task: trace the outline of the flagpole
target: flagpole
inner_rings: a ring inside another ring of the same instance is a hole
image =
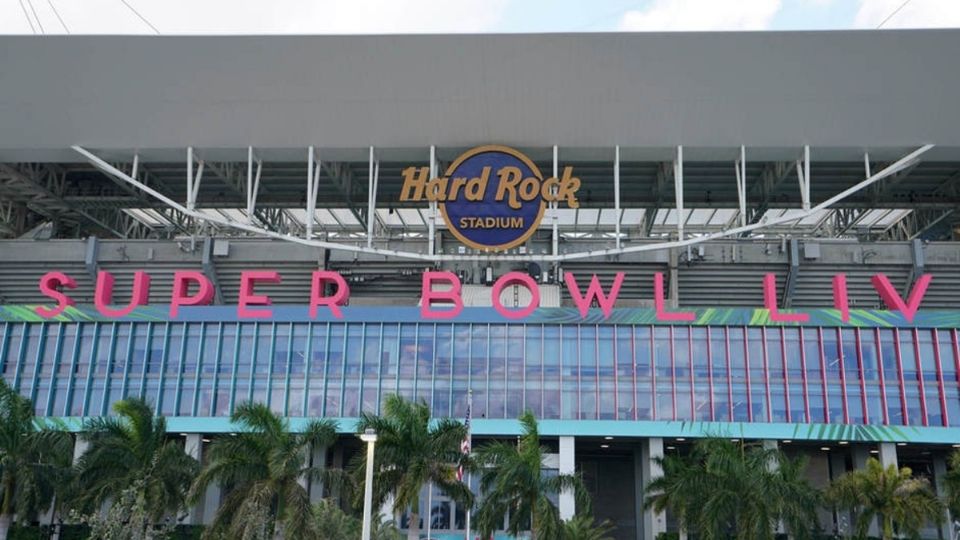
[[[467,508],[466,515],[466,525],[465,540],[471,540],[471,528],[472,506]],[[468,405],[467,403],[468,419],[472,412],[472,389],[468,391]],[[468,423],[467,436],[468,444],[472,453],[472,427]],[[469,491],[471,487],[472,472],[468,471],[467,474],[467,487]]]
[[[433,486],[432,481],[428,483],[427,514],[427,540],[432,540],[432,496]]]

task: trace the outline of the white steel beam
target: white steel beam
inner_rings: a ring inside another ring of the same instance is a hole
[[[195,153],[193,147],[187,147],[187,208],[191,211],[195,209],[204,170],[204,160],[197,160],[197,170],[195,175],[194,171]]]
[[[320,162],[316,158],[316,152],[313,146],[309,146],[308,151],[307,186],[305,235],[307,239],[312,239],[314,226],[316,205],[319,188],[319,180],[321,169]]]
[[[739,222],[740,226],[746,226],[747,222],[747,218],[746,197],[747,193],[746,186],[746,169],[745,146],[741,145],[740,150],[740,155],[739,159],[735,161],[735,168],[739,208]]]
[[[559,219],[558,202],[556,198],[557,189],[553,187],[553,197],[554,201],[550,204],[552,208],[552,227],[551,242],[552,246],[551,251],[553,257],[559,257],[559,236],[558,223]],[[553,165],[552,176],[557,179],[558,175],[558,145],[553,145],[552,159]]]
[[[378,187],[379,167],[379,160],[375,160],[375,150],[373,146],[370,146],[369,151],[368,186],[367,234],[367,247],[372,249],[373,245],[374,229],[376,221],[375,217],[376,211],[376,196]]]
[[[246,191],[246,198],[247,202],[246,211],[248,221],[252,222],[256,207],[262,170],[262,160],[256,159],[256,170],[255,175],[253,165],[255,160],[253,148],[249,145],[248,150],[247,170]]]
[[[438,206],[435,200],[429,201],[428,226],[428,255],[435,255],[436,218],[438,211]],[[431,144],[429,155],[429,180],[438,177],[438,169],[436,157],[436,147]]]
[[[802,210],[809,211],[811,206],[810,193],[810,149],[809,145],[804,145],[802,160],[797,158],[796,164],[801,200]]]
[[[315,200],[309,196],[313,193],[314,173],[315,162],[314,158],[315,154],[314,147],[310,146],[308,150],[307,177],[307,188],[305,224],[305,234],[307,239],[312,239],[314,219],[315,219]]]
[[[621,246],[621,222],[620,199],[620,148],[618,144],[615,148],[614,175],[614,195],[615,225],[615,233],[616,237],[615,244],[618,250]],[[599,215],[603,212],[598,212],[598,224],[599,222]]]
[[[684,241],[684,226],[685,218],[684,214],[683,179],[683,148],[681,144],[676,151],[676,158],[674,162],[675,204],[676,212],[678,241]]]

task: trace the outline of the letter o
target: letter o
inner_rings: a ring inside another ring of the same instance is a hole
[[[528,316],[539,307],[540,301],[540,297],[539,288],[535,280],[527,274],[519,272],[510,272],[500,277],[494,284],[491,293],[492,305],[499,314],[508,319],[520,319]],[[507,309],[500,301],[500,296],[504,288],[513,285],[523,285],[531,292],[531,300],[530,304],[523,308],[517,310]]]
[[[518,193],[521,199],[525,201],[531,201],[537,196],[540,190],[539,181],[536,177],[528,177],[521,182],[518,188]]]

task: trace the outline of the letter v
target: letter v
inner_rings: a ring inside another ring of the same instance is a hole
[[[875,275],[871,278],[871,282],[883,300],[888,309],[895,309],[900,311],[908,322],[912,322],[914,317],[921,303],[927,289],[933,277],[931,274],[922,274],[913,286],[906,304],[897,292],[885,274],[880,273]]]

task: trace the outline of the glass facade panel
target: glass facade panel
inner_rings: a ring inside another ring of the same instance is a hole
[[[38,415],[80,416],[109,414],[111,403],[126,396],[144,397],[167,416],[227,417],[238,403],[255,399],[288,416],[357,417],[361,411],[378,412],[386,395],[396,393],[427,402],[437,416],[462,417],[466,412],[468,390],[472,390],[474,418],[513,418],[528,408],[541,419],[817,422],[960,426],[960,385],[957,335],[955,330],[704,327],[576,324],[564,325],[413,323],[236,323],[119,322],[113,323],[8,323],[0,325],[0,372],[23,394],[33,398]]]

